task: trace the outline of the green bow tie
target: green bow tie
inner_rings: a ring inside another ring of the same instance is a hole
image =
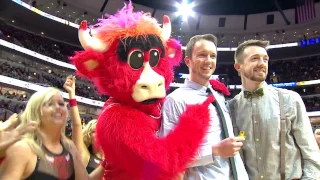
[[[253,92],[248,91],[244,91],[244,97],[248,99],[248,98],[252,98],[262,96],[264,95],[263,89],[261,88]]]

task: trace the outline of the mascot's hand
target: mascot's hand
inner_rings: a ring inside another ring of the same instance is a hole
[[[203,120],[207,119],[209,119],[204,117],[210,116],[209,110],[209,106],[215,99],[213,95],[210,95],[204,102],[199,104],[187,105],[186,110],[184,113],[184,115],[190,117],[192,120],[197,119]],[[208,122],[204,123],[207,124]]]
[[[202,104],[202,106],[208,107],[210,103],[211,104],[215,99],[213,95],[212,95],[210,95]]]
[[[187,110],[192,109],[200,112],[198,112],[199,114],[202,110],[203,112],[203,109],[208,109],[208,107],[215,99],[213,95],[209,95],[211,96],[208,96],[206,100],[202,103],[193,105],[187,105],[187,109],[189,109]]]

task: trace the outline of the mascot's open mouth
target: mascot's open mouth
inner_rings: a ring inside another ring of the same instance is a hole
[[[145,100],[140,103],[144,104],[151,104],[155,103],[158,99],[159,98],[154,98],[146,100]]]

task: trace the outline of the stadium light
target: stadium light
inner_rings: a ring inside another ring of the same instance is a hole
[[[189,16],[193,16],[194,14],[193,10],[191,9],[195,6],[194,5],[193,3],[188,3],[188,0],[183,0],[181,4],[177,2],[176,3],[175,5],[178,9],[177,14],[178,16],[181,15],[183,21],[187,21]]]

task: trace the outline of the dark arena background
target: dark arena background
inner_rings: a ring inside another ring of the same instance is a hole
[[[268,52],[270,57],[269,68],[269,74],[266,81],[271,85],[288,89],[298,92],[302,97],[308,112],[313,127],[320,126],[320,0],[314,0],[196,0],[192,1],[170,0],[132,0],[135,10],[148,12],[162,24],[162,18],[165,14],[169,16],[172,22],[172,36],[179,40],[184,47],[192,35],[207,33],[211,33],[218,37],[218,53],[217,68],[213,77],[226,84],[232,93],[231,98],[241,91],[240,78],[234,68],[234,51],[238,44],[246,40],[253,39],[268,40],[271,44]],[[75,67],[69,62],[68,57],[72,55],[74,51],[81,50],[77,32],[80,22],[85,19],[91,24],[95,24],[99,18],[107,14],[112,14],[129,1],[117,0],[17,0],[1,0],[0,13],[0,120],[5,121],[11,114],[21,112],[32,93],[42,88],[53,86],[59,88],[67,102],[68,95],[63,89],[63,84],[67,75],[75,73]],[[76,95],[80,97],[78,101],[83,125],[98,116],[104,103],[109,97],[99,95],[90,81],[77,78]],[[181,66],[175,69],[175,77],[168,94],[183,84],[184,78],[188,77],[188,69],[182,60]],[[71,128],[69,123],[66,133],[70,133]]]

